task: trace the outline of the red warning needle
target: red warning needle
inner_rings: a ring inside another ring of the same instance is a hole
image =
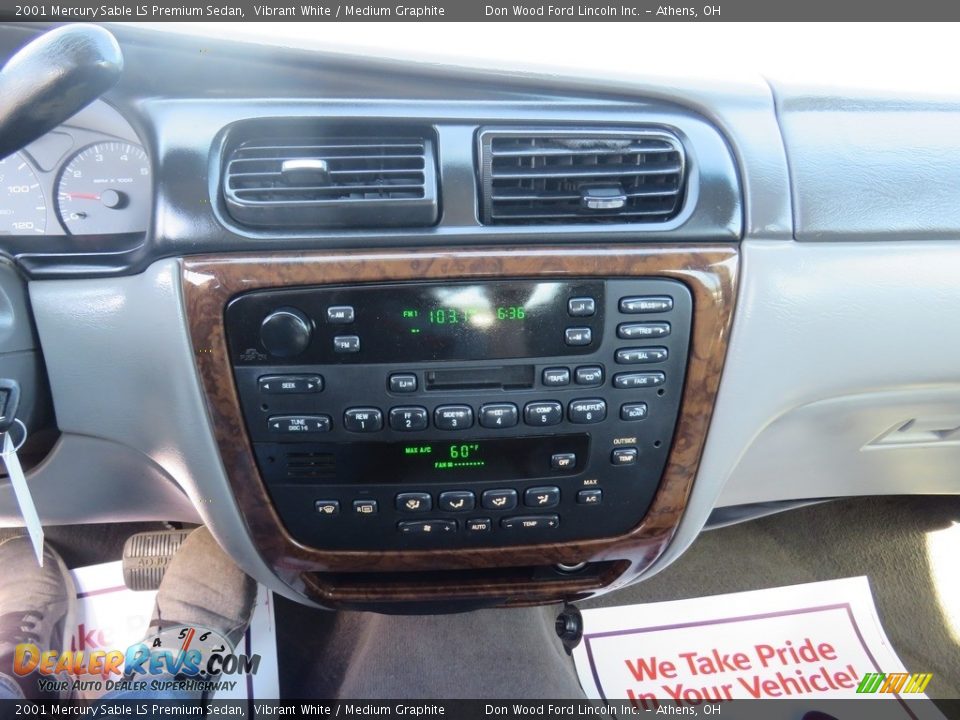
[[[72,200],[77,199],[100,200],[100,195],[92,193],[72,192],[63,193]]]

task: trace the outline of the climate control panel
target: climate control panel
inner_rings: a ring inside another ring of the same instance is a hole
[[[262,478],[286,528],[299,542],[322,549],[379,549],[494,546],[579,540],[623,534],[642,520],[657,489],[672,442],[685,375],[693,301],[683,283],[662,279],[586,279],[578,280],[508,280],[260,290],[235,297],[226,310],[228,343],[244,417]]]

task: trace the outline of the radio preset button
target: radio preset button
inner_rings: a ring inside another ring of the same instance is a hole
[[[326,415],[291,415],[289,416],[271,416],[267,422],[268,431],[287,434],[328,432],[331,428],[331,418]]]
[[[501,527],[505,529],[520,529],[524,530],[545,529],[556,529],[559,525],[559,517],[556,515],[532,515],[530,516],[520,516],[505,518],[501,519]]]
[[[576,453],[556,453],[551,456],[551,468],[559,470],[572,470],[576,465]]]
[[[353,508],[354,514],[361,515],[373,515],[378,513],[378,502],[375,500],[365,500],[359,499],[353,501]]]
[[[375,432],[383,429],[383,416],[381,411],[376,408],[352,408],[345,411],[344,416],[344,427],[347,431],[360,433],[369,432]]]
[[[560,502],[560,488],[553,486],[539,487],[529,488],[524,491],[524,505],[528,507],[545,508],[556,507]]]
[[[449,512],[463,512],[473,510],[475,506],[475,496],[473,492],[467,491],[447,491],[441,493],[438,498],[438,505],[439,509]]]
[[[340,504],[338,500],[319,500],[315,502],[315,509],[318,514],[326,516],[331,516],[338,515],[340,510]]]
[[[620,409],[620,419],[624,421],[633,421],[645,419],[648,413],[648,407],[646,403],[639,402],[637,403],[631,403],[623,404]]]
[[[360,340],[359,336],[353,335],[348,336],[335,336],[333,340],[334,351],[337,353],[357,353],[360,349]]]
[[[595,386],[602,385],[604,378],[603,368],[600,366],[582,366],[575,369],[575,381],[577,385],[586,386]]]
[[[418,387],[417,376],[411,373],[397,373],[389,376],[389,390],[396,393],[411,393],[416,391]]]
[[[626,448],[619,448],[612,450],[611,459],[612,464],[620,466],[627,465],[631,465],[636,463],[638,458],[638,452],[637,448],[630,447]]]
[[[492,528],[492,520],[488,518],[473,518],[465,521],[465,530],[469,532],[489,532]]]
[[[578,492],[576,498],[577,503],[583,505],[597,505],[601,504],[602,498],[602,489],[586,489]]]
[[[424,521],[405,521],[398,523],[398,530],[404,534],[429,535],[454,534],[457,530],[457,525],[456,521],[450,520],[426,520]]]
[[[438,406],[434,412],[434,423],[437,428],[443,430],[462,430],[467,429],[473,426],[474,422],[473,410],[470,406],[460,405]]]
[[[430,493],[412,492],[398,494],[395,499],[395,506],[398,511],[415,513],[428,511],[432,509],[432,499]]]
[[[585,346],[590,344],[592,340],[592,330],[588,327],[576,327],[565,329],[565,341],[567,346]]]
[[[481,499],[481,504],[484,509],[495,510],[508,510],[516,508],[518,500],[518,495],[516,490],[512,489],[500,489],[498,490],[490,490],[483,492]]]
[[[569,368],[548,368],[543,370],[542,377],[542,381],[545,386],[556,387],[570,385],[571,375]]]
[[[353,306],[332,306],[327,308],[326,313],[328,322],[334,324],[346,324],[353,323],[355,319],[355,312]]]
[[[571,401],[568,408],[568,417],[570,422],[578,424],[589,424],[601,422],[606,418],[607,410],[606,402],[602,399],[583,399]]]
[[[618,326],[617,331],[618,337],[622,339],[635,339],[660,338],[668,336],[671,331],[671,327],[670,323],[664,322],[651,322],[649,323],[623,323]]]
[[[388,417],[389,427],[394,430],[403,432],[423,430],[428,427],[428,411],[422,407],[395,407],[390,409]]]
[[[545,402],[532,402],[527,404],[524,409],[524,420],[527,425],[538,426],[550,426],[559,424],[563,418],[563,409],[559,402],[547,401]]]
[[[628,389],[659,386],[665,383],[665,374],[662,372],[650,372],[648,373],[621,373],[614,376],[613,380],[615,388],[624,389]]]
[[[517,406],[511,403],[499,403],[495,404],[489,404],[481,406],[479,412],[479,422],[482,427],[495,429],[500,428],[515,427],[518,423],[519,419],[519,415]]]
[[[668,296],[639,296],[635,297],[625,297],[620,299],[619,304],[620,313],[629,314],[657,313],[671,311],[673,307],[673,299]]]
[[[321,392],[323,388],[323,378],[319,375],[272,375],[258,377],[258,387],[260,392],[266,394],[300,394]]]
[[[596,309],[595,301],[593,298],[581,297],[576,298],[570,298],[568,301],[568,314],[573,317],[581,317],[594,316]]]
[[[668,356],[668,350],[664,347],[651,347],[649,348],[630,348],[620,349],[616,351],[615,359],[618,364],[645,364],[662,362],[666,360]]]

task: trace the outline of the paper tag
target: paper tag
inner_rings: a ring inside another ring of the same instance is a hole
[[[26,478],[16,452],[16,448],[9,432],[5,432],[3,436],[3,446],[2,457],[5,465],[23,518],[35,551],[39,565],[43,567],[43,550],[44,534]]]

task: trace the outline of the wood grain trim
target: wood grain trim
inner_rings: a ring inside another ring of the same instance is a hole
[[[674,533],[685,508],[698,467],[723,368],[736,294],[738,251],[734,244],[655,246],[601,246],[348,251],[197,256],[182,261],[183,289],[189,330],[213,428],[229,481],[258,551],[290,588],[334,606],[341,595],[357,601],[359,588],[331,586],[323,573],[415,571],[524,566],[622,559],[625,570],[609,580],[608,587],[624,585],[648,568],[662,553]],[[562,544],[543,544],[504,549],[440,549],[394,552],[319,551],[300,544],[288,535],[271,503],[257,469],[245,429],[228,354],[224,323],[224,307],[235,294],[261,288],[437,279],[575,277],[667,277],[684,281],[694,296],[694,312],[688,367],[676,434],[660,488],[644,521],[630,532],[617,537]],[[407,601],[423,598],[463,597],[463,593],[441,583],[393,592],[388,584],[361,592],[370,602]],[[594,593],[600,589],[573,583],[567,588],[561,583],[524,587],[521,594],[528,601],[548,601]],[[505,588],[497,582],[473,588],[473,597],[502,596]]]

